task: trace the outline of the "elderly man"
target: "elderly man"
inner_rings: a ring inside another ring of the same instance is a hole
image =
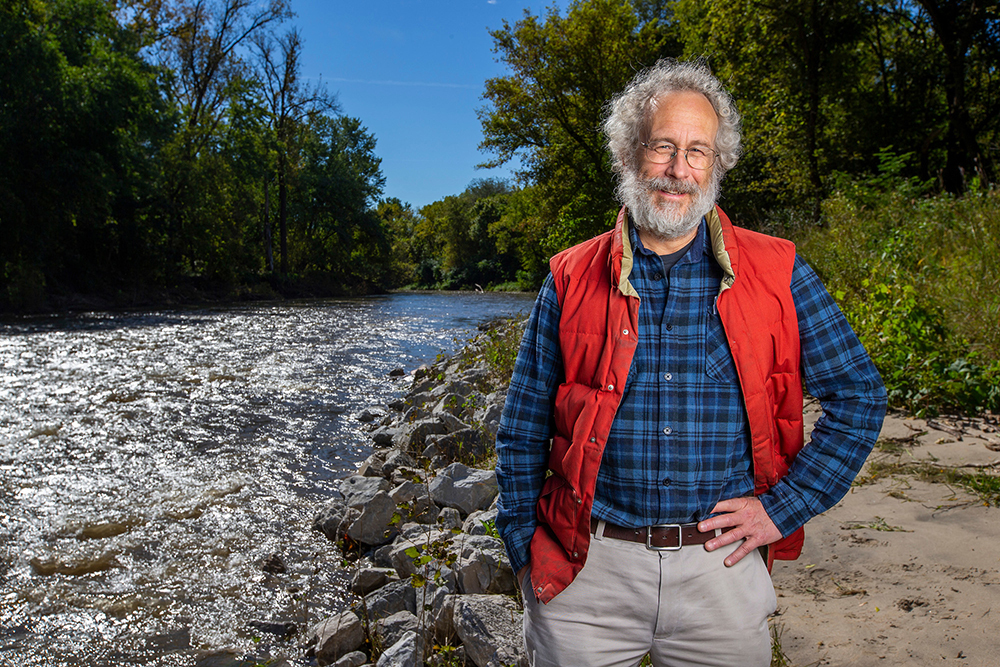
[[[497,524],[525,597],[524,633],[530,659],[535,667],[636,665],[648,652],[654,665],[765,666],[771,661],[767,619],[777,605],[768,570],[773,558],[796,558],[802,548],[802,525],[842,499],[873,445],[885,413],[885,389],[867,354],[814,272],[796,255],[793,243],[735,227],[715,204],[723,176],[740,156],[739,116],[728,93],[702,62],[663,61],[641,74],[611,103],[604,127],[619,179],[618,195],[623,206],[613,230],[555,255],[526,327],[497,438],[500,497]],[[803,446],[803,384],[824,408],[808,445]]]

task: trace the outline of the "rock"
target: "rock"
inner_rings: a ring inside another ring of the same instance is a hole
[[[484,535],[488,534],[487,525],[493,526],[492,530],[495,531],[495,521],[498,514],[498,510],[494,506],[489,509],[471,513],[462,525],[462,531],[470,535]]]
[[[315,637],[314,651],[319,666],[330,665],[347,654],[357,650],[364,643],[364,629],[360,618],[352,611],[346,611],[338,615],[317,624],[310,632],[310,636]]]
[[[432,409],[431,413],[436,416],[443,414],[450,414],[458,418],[465,410],[465,398],[457,394],[446,394]]]
[[[438,419],[424,419],[402,426],[393,439],[393,445],[401,451],[419,453],[424,449],[424,441],[427,435],[438,433],[448,433],[448,427]]]
[[[390,568],[364,568],[356,571],[352,578],[350,586],[352,592],[363,597],[375,590],[384,586],[390,581],[398,578],[396,571]]]
[[[385,651],[378,659],[375,667],[417,667],[422,664],[420,657],[422,643],[417,633],[412,631],[406,633],[400,640]]]
[[[364,597],[364,603],[369,620],[384,618],[401,611],[407,611],[416,614],[415,591],[408,581],[391,581],[383,587]]]
[[[434,458],[434,456],[442,456],[451,461],[473,461],[483,458],[486,453],[486,442],[481,431],[469,427],[465,427],[452,433],[442,435],[434,438],[428,437],[426,442],[433,443],[423,451],[423,455],[428,458]]]
[[[421,607],[426,610],[428,619],[427,626],[433,630],[433,636],[440,638],[454,637],[455,633],[453,618],[455,588],[444,583],[427,582],[424,587],[424,595],[421,599]]]
[[[376,446],[385,447],[391,447],[393,441],[399,430],[387,424],[381,426],[372,432],[371,436],[373,441]]]
[[[399,516],[396,504],[385,491],[379,490],[363,507],[360,514],[347,530],[347,536],[354,540],[363,544],[376,546],[390,542],[398,532],[394,522],[394,516]],[[382,478],[378,480],[388,486],[388,482]],[[371,480],[377,478],[361,478]]]
[[[297,624],[290,622],[282,623],[258,621],[253,621],[248,624],[251,629],[258,633],[274,635],[284,640],[294,636],[298,630]]]
[[[443,530],[449,531],[460,530],[462,525],[462,519],[459,510],[449,507],[445,507],[440,510],[437,520],[437,525]]]
[[[467,594],[513,594],[516,588],[516,578],[507,559],[502,540],[485,535],[470,535],[461,540],[455,540],[453,545],[460,550],[453,566],[457,577],[459,592]]]
[[[344,656],[335,662],[332,667],[361,667],[367,663],[368,659],[367,655],[365,653],[358,651],[354,651]]]
[[[402,377],[406,375],[405,369],[401,368],[397,368],[390,371],[389,374],[390,377]]]
[[[264,572],[271,574],[282,574],[287,572],[287,568],[280,555],[275,553],[268,556],[263,562],[261,567]]]
[[[470,468],[460,463],[452,463],[430,482],[429,489],[432,500],[438,505],[444,507],[453,507],[466,515],[474,511],[487,508],[499,491],[495,471]]]
[[[398,450],[393,450],[386,458],[382,468],[382,476],[387,478],[391,477],[394,472],[401,467],[414,467],[417,465],[413,457],[406,453]]]
[[[395,570],[403,580],[418,573],[433,578],[433,572],[441,571],[447,566],[444,562],[437,558],[421,565],[419,561],[425,553],[433,555],[437,552],[446,553],[450,545],[453,535],[449,532],[438,530],[430,530],[422,534],[414,534],[412,528],[407,533],[406,537],[402,536],[394,544],[389,558]]]
[[[406,481],[393,488],[390,495],[399,509],[404,522],[432,523],[437,519],[438,509],[431,499],[427,485],[410,481]]]
[[[454,621],[456,632],[466,648],[467,655],[477,667],[504,667],[508,665],[528,666],[521,633],[521,612],[517,611],[515,601],[507,596],[493,595],[454,595]]]
[[[388,481],[379,477],[368,477],[360,475],[354,475],[341,480],[338,486],[339,491],[343,494],[347,505],[355,508],[362,509],[380,492],[388,492],[391,487]]]
[[[359,510],[348,506],[345,501],[337,499],[328,502],[318,513],[314,519],[312,528],[322,533],[332,541],[336,542],[344,536],[348,529],[361,514]]]
[[[382,619],[377,620],[375,624],[376,633],[382,640],[382,646],[392,646],[402,639],[407,632],[419,632],[419,622],[417,617],[412,613],[408,611],[401,611]]]
[[[383,416],[382,412],[370,408],[366,408],[356,415],[355,416],[356,420],[363,423],[370,423],[375,421]]]

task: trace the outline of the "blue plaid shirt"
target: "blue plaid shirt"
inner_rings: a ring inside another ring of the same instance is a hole
[[[661,523],[686,523],[707,519],[718,500],[753,495],[753,475],[748,422],[735,366],[715,304],[723,272],[711,255],[704,221],[692,245],[666,276],[661,258],[643,247],[634,230],[629,230],[635,257],[629,280],[640,296],[638,344],[598,473],[592,516],[621,526],[636,527]],[[885,413],[885,392],[880,377],[847,322],[813,271],[797,256],[791,284],[799,324],[803,375],[808,392],[820,399],[824,413],[788,475],[759,499],[782,534],[787,536],[817,514],[829,509],[845,494],[871,449]],[[497,436],[499,498],[497,524],[515,572],[529,562],[529,544],[536,525],[536,504],[544,479],[553,429],[553,399],[564,374],[558,335],[560,312],[552,275],[547,276],[527,323]]]

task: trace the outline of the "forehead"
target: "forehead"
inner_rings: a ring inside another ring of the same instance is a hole
[[[719,125],[717,114],[709,101],[703,94],[692,91],[678,91],[666,94],[652,101],[648,132],[648,139],[670,141],[684,146],[699,143],[713,145]]]

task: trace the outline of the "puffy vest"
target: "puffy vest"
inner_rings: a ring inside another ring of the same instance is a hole
[[[559,336],[566,378],[556,392],[554,414],[555,427],[547,476],[537,506],[538,524],[531,542],[531,582],[537,598],[546,603],[567,587],[583,567],[589,548],[591,511],[599,466],[637,345],[639,296],[628,279],[633,264],[625,208],[621,210],[613,230],[557,254],[550,263],[561,311]],[[716,304],[735,362],[750,426],[755,492],[761,495],[785,475],[803,443],[803,404],[798,323],[790,286],[795,250],[791,242],[734,227],[719,207],[706,216],[709,246],[724,273]],[[801,529],[770,546],[768,560],[798,558],[804,536]]]

